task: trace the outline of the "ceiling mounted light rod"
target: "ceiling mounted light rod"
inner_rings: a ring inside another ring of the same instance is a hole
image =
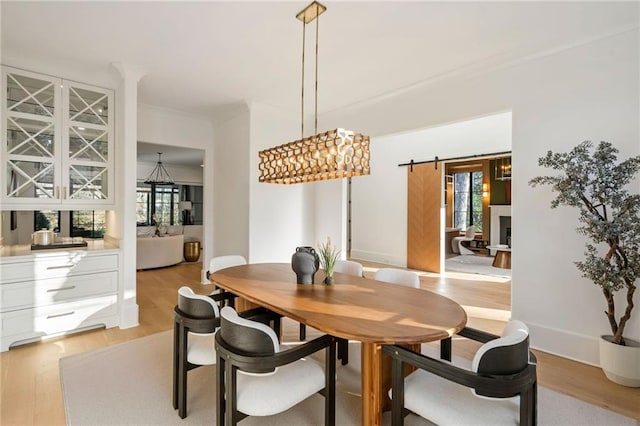
[[[370,174],[369,161],[370,157],[369,148],[369,137],[355,132],[339,128],[318,134],[318,88],[319,16],[326,11],[326,7],[315,0],[295,16],[303,23],[301,110],[301,139],[296,141],[259,151],[259,182],[290,184],[349,177]],[[306,25],[316,20],[315,59],[314,122],[314,136],[305,137],[304,128],[305,65]]]
[[[302,54],[301,103],[301,137],[304,138],[304,109],[305,105],[304,101],[305,71],[306,30],[306,25],[317,19],[316,23],[315,46],[315,77],[314,100],[314,133],[318,133],[318,68],[318,60],[319,46],[318,42],[319,30],[319,16],[326,11],[326,7],[315,0],[295,16],[303,23],[302,32]]]
[[[158,161],[156,165],[144,182],[145,184],[158,185],[172,185],[175,183],[165,168],[162,163],[161,158],[162,153],[158,151]]]

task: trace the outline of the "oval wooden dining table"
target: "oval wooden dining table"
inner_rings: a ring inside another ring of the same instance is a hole
[[[328,334],[346,339],[362,342],[361,360],[362,402],[362,425],[381,425],[382,411],[389,408],[386,392],[390,387],[390,363],[382,353],[382,346],[386,344],[403,344],[418,350],[420,343],[440,340],[454,335],[465,326],[467,319],[466,313],[459,304],[445,297],[427,290],[417,289],[344,274],[334,273],[334,285],[321,284],[324,277],[321,271],[316,274],[314,285],[296,284],[296,277],[289,264],[264,263],[238,266],[217,271],[210,276],[210,280],[218,286],[246,300]]]

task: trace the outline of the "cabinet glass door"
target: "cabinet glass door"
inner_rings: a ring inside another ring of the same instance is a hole
[[[6,185],[3,195],[10,199],[33,199],[39,202],[58,199],[59,193],[57,174],[59,170],[57,166],[56,153],[59,146],[55,116],[59,100],[59,80],[21,71],[14,71],[8,68],[3,70],[2,76],[6,91],[6,96],[3,100],[4,119],[2,123],[3,131],[2,155],[5,159],[2,164]]]
[[[113,136],[112,97],[108,91],[82,85],[78,83],[65,82],[65,89],[66,125],[64,138],[67,144],[67,153],[65,169],[65,199],[82,201],[95,200],[107,200],[111,199],[113,154],[112,143]]]

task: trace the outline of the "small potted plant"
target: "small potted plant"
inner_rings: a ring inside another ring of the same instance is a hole
[[[318,248],[318,252],[320,259],[320,264],[323,269],[325,274],[324,284],[333,284],[333,274],[336,260],[337,260],[340,253],[340,250],[332,246],[330,238],[327,238],[326,243],[320,243]]]
[[[588,237],[583,261],[574,262],[584,277],[600,287],[606,301],[607,309],[605,313],[612,335],[600,336],[600,364],[607,377],[614,382],[627,386],[640,387],[640,342],[624,337],[625,327],[630,319],[634,304],[633,300],[637,280],[640,275],[640,194],[630,194],[626,186],[634,180],[640,168],[640,155],[621,162],[616,161],[618,150],[608,142],[601,142],[594,148],[591,142],[585,141],[567,153],[554,153],[549,151],[546,156],[539,159],[539,165],[560,172],[557,176],[540,176],[530,180],[529,185],[550,185],[557,196],[551,203],[551,209],[563,205],[576,207],[579,211],[577,232]],[[616,317],[615,292],[625,292],[626,306],[618,318]]]

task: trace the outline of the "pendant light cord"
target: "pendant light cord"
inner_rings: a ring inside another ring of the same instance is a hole
[[[315,46],[315,76],[314,99],[314,133],[318,134],[318,73],[319,67],[318,63],[319,43],[319,15],[318,13],[315,19],[316,23]],[[303,26],[303,34],[302,41],[303,39],[302,56],[302,73],[301,77],[302,81],[301,94],[301,138],[304,138],[304,123],[305,119],[304,112],[305,106],[304,102],[305,84],[305,60],[306,38],[306,23],[304,19],[302,20]],[[315,8],[318,8],[317,4]]]
[[[305,55],[306,33],[306,24],[304,20],[302,20],[303,28],[303,34],[302,41],[303,39],[302,54],[302,67],[301,101],[301,139],[304,138],[304,103],[305,69]]]
[[[318,54],[319,48],[318,50],[319,43],[318,45],[319,26],[320,14],[316,18],[316,28],[315,51],[315,91],[314,95],[315,101],[315,110],[314,114],[315,120],[315,124],[314,133],[317,134],[318,132]],[[317,4],[315,8],[318,8]]]

